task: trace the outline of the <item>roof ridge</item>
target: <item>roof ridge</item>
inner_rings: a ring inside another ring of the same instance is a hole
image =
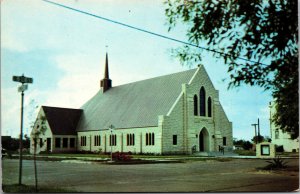
[[[43,105],[40,107],[46,108],[50,108],[63,109],[76,110],[83,110],[80,108],[68,108],[62,107],[48,106]]]
[[[186,73],[193,70],[197,70],[199,68],[192,68],[194,69],[184,70],[186,71],[181,71],[169,74],[163,75],[162,75],[155,77],[145,79],[132,82],[119,85],[112,87],[113,88],[119,87],[127,85],[134,84],[140,82],[152,80],[164,77],[170,76],[174,76],[176,74]]]

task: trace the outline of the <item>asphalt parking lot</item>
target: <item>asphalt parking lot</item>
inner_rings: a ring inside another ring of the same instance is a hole
[[[275,192],[294,191],[299,188],[299,159],[287,159],[289,167],[282,171],[265,171],[255,169],[258,167],[263,167],[267,164],[265,160],[257,159],[231,159],[233,160],[223,162],[214,160],[200,161],[190,161],[183,163],[136,164],[134,165],[110,165],[98,163],[77,163],[70,161],[38,161],[38,172],[39,186],[53,186],[80,192],[225,192],[241,192],[245,191],[250,192],[254,192],[258,191],[263,192],[270,191]],[[18,160],[14,159],[2,159],[2,184],[14,184],[18,183]],[[33,160],[23,160],[23,184],[34,185],[34,181]]]

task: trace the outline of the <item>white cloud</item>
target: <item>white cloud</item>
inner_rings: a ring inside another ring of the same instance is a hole
[[[100,69],[98,73],[96,70],[101,68],[99,66],[99,61],[91,56],[88,56],[84,54],[71,54],[69,55],[60,55],[55,58],[56,63],[58,68],[60,68],[64,74],[57,83],[57,87],[50,92],[48,92],[48,96],[45,102],[46,105],[53,106],[69,107],[78,108],[96,93],[99,89],[99,85],[100,77],[99,79]]]
[[[3,89],[2,87],[1,92],[1,134],[5,133],[5,135],[11,135],[16,136],[19,134],[20,118],[20,103],[16,104],[15,101],[20,102],[20,96],[17,91],[17,88],[11,88]]]

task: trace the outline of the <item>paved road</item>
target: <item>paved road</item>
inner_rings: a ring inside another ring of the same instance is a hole
[[[288,164],[292,167],[289,171],[281,172],[271,172],[259,171],[254,168],[258,167],[262,167],[266,165],[265,160],[253,159],[234,159],[231,161],[224,162],[216,161],[195,161],[183,163],[171,163],[128,165],[111,165],[96,163],[89,164],[60,162],[38,161],[39,180],[40,186],[54,186],[74,190],[80,192],[205,192],[209,191],[213,192],[232,191],[238,192],[247,191],[275,191],[279,192],[286,191],[293,191],[299,188],[299,163],[298,159],[290,159]],[[3,184],[14,184],[18,182],[18,160],[8,159],[2,160]],[[34,185],[33,161],[24,160],[23,163],[23,184]]]

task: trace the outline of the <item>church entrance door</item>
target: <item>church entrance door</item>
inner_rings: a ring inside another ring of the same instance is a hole
[[[209,151],[209,135],[207,130],[205,129],[207,128],[203,128],[200,132],[199,137],[199,151],[201,152],[205,152]]]
[[[199,148],[200,152],[203,152],[204,150],[204,142],[203,133],[201,130],[200,134],[199,143]]]

